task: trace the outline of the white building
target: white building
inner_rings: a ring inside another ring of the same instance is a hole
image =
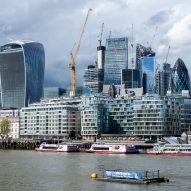
[[[45,139],[63,139],[68,138],[71,132],[75,132],[76,137],[80,132],[81,128],[80,119],[80,112],[78,108],[78,104],[80,103],[80,99],[60,98],[53,99],[45,99],[38,103],[32,104],[28,107],[20,109],[20,138]]]

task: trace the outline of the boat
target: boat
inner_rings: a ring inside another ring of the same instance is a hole
[[[153,148],[154,149],[148,149],[146,153],[146,154],[153,155],[162,155],[179,156],[191,156],[191,144],[155,144]]]
[[[77,145],[71,144],[62,144],[64,143],[58,144],[52,144],[42,143],[39,147],[35,149],[35,151],[40,152],[79,152],[79,149]]]
[[[126,145],[120,144],[111,144],[99,143],[96,143],[92,144],[91,148],[85,151],[89,153],[104,154],[134,154],[138,153],[138,150],[133,146]]]
[[[133,171],[115,170],[106,170],[101,176],[96,173],[92,173],[90,176],[90,178],[94,179],[94,180],[110,182],[126,183],[131,184],[145,184],[156,183],[165,182],[169,182],[169,179],[165,178],[160,176],[159,170],[155,171],[143,171],[145,172],[137,171]]]

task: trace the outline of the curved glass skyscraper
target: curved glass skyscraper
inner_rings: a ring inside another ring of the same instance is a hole
[[[44,83],[45,56],[44,51],[43,45],[39,43],[31,41],[26,41],[22,40],[20,41],[14,41],[10,43],[4,45],[0,47],[0,93],[1,95],[0,100],[1,108],[5,109],[8,108],[19,108],[28,106],[29,103],[38,102],[43,95]]]
[[[189,76],[188,71],[183,61],[179,58],[178,59],[175,64],[172,70],[170,82],[169,89],[170,89],[172,93],[177,94],[178,92],[178,94],[182,93],[182,90],[189,90],[189,94],[190,92],[190,80]]]

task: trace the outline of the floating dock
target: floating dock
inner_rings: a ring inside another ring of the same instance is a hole
[[[147,184],[156,183],[169,182],[169,179],[165,179],[164,177],[157,178],[147,179],[142,179],[138,180],[134,179],[123,179],[119,178],[121,179],[114,178],[116,179],[111,178],[107,178],[103,177],[104,178],[96,178],[94,179],[98,181],[113,182],[121,183],[134,184]]]
[[[169,179],[162,177],[160,177],[159,172],[159,170],[155,171],[136,172],[124,171],[119,171],[107,170],[102,177],[99,177],[96,173],[92,173],[90,177],[95,180],[99,181],[112,182],[122,183],[133,184],[143,184],[160,183],[169,182]]]

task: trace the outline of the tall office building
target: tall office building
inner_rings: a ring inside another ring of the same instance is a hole
[[[153,73],[152,73],[155,69],[155,51],[154,53],[151,49],[151,47],[145,47],[139,44],[137,44],[136,49],[136,68],[139,72],[139,83],[138,87],[143,87],[143,85],[144,83],[145,85],[144,91],[146,91],[150,90],[152,88],[147,86],[152,86],[152,84],[146,84],[145,83],[152,78],[153,78]],[[148,90],[145,90],[146,87]],[[143,77],[144,75],[144,79]]]
[[[169,90],[174,94],[181,94],[182,92],[182,90],[188,90],[190,95],[191,91],[190,90],[190,80],[189,76],[188,71],[183,61],[179,58],[178,59],[175,64],[172,70],[171,76],[170,79]]]
[[[106,40],[105,62],[104,71],[104,85],[110,85],[112,84],[117,85],[121,84],[121,73],[122,69],[128,69],[128,38],[124,37],[125,38],[111,38]]]
[[[170,64],[166,63],[165,64],[164,62],[163,67],[161,71],[158,71],[157,75],[156,73],[156,93],[160,95],[161,96],[165,96],[167,92],[169,85],[170,76],[171,72]]]
[[[125,88],[138,88],[139,78],[139,71],[136,69],[131,70],[133,69],[123,69],[122,72],[122,77],[121,75],[122,79],[122,84],[125,84]]]
[[[154,93],[155,91],[155,55],[149,56],[151,55],[147,55],[141,58],[142,66],[143,77],[142,79],[143,89],[143,93]]]
[[[89,65],[87,69],[85,69],[84,80],[84,85],[86,88],[90,88],[91,92],[94,93],[101,93],[103,89],[103,84],[104,72],[102,68],[99,68],[93,65]]]
[[[5,109],[10,108],[20,108],[26,106],[30,103],[36,102],[40,101],[40,98],[43,97],[44,75],[45,61],[45,57],[43,45],[39,43],[31,41],[20,40],[18,41],[14,41],[4,45],[0,47],[0,83],[1,91],[0,89],[1,96],[0,100],[1,108]]]

